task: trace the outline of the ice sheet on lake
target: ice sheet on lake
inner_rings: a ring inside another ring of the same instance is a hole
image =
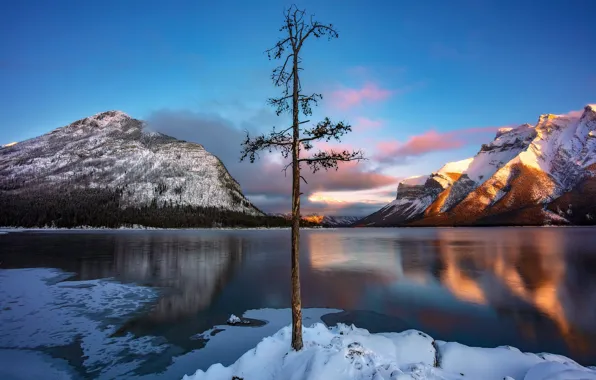
[[[83,357],[83,365],[87,372],[97,371],[98,378],[113,378],[131,371],[140,365],[142,360],[146,360],[148,354],[161,352],[167,346],[159,344],[153,337],[145,337],[137,339],[130,335],[119,337],[110,337],[116,330],[115,324],[119,323],[148,304],[153,302],[158,294],[150,288],[113,282],[108,280],[75,281],[63,281],[71,275],[54,269],[12,269],[0,271],[0,347],[7,349],[30,349],[43,350],[71,345],[80,345]],[[1,350],[0,360],[13,366],[19,366],[8,359],[13,354],[10,350]]]

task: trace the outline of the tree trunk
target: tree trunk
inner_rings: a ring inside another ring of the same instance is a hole
[[[293,123],[292,168],[292,205],[291,256],[292,306],[292,348],[297,351],[301,350],[303,346],[302,333],[302,322],[299,265],[300,202],[300,164],[299,159],[300,151],[299,140],[300,136],[299,131],[299,115],[298,92],[299,88],[298,73],[298,65],[297,54],[294,54],[293,67]]]

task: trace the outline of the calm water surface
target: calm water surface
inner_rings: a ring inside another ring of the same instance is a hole
[[[301,237],[301,270],[303,307],[343,309],[346,313],[324,316],[326,323],[353,322],[372,331],[399,331],[410,328],[423,330],[435,338],[477,346],[513,345],[524,351],[559,353],[570,357],[585,365],[596,365],[596,228],[470,228],[444,229],[424,228],[420,229],[360,229],[304,230]],[[137,339],[155,335],[175,349],[161,354],[164,367],[175,357],[202,347],[204,342],[190,337],[223,322],[232,313],[241,315],[245,310],[267,308],[287,308],[290,304],[289,259],[289,230],[195,230],[191,231],[124,231],[22,232],[0,235],[0,268],[54,268],[73,273],[75,281],[114,278],[118,283],[143,285],[158,289],[157,298],[141,311],[121,322],[118,334],[131,334]],[[72,356],[79,351],[71,347],[52,356]],[[11,338],[8,331],[0,339],[0,348],[8,346],[2,341]]]

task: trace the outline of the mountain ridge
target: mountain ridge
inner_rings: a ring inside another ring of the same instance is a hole
[[[111,204],[110,211],[120,213],[119,209],[142,209],[152,214],[155,222],[159,220],[159,210],[167,209],[171,223],[177,213],[181,215],[180,223],[184,224],[198,217],[192,215],[191,209],[204,216],[204,221],[217,215],[245,215],[249,217],[265,217],[264,213],[257,208],[243,195],[240,185],[228,172],[221,160],[204,149],[202,145],[177,139],[158,132],[148,131],[146,124],[120,111],[106,111],[77,121],[40,136],[0,148],[0,203],[4,224],[12,219],[24,219],[27,224],[49,222],[46,208],[53,202],[67,208],[77,216],[66,215],[54,206],[52,212],[58,219],[68,219],[72,225],[72,218],[93,218],[84,215],[68,204],[69,199],[81,203],[81,208],[93,213],[86,203],[99,201]],[[25,202],[21,205],[29,209],[25,212],[11,209],[11,202]],[[136,214],[128,211],[128,220],[134,220]]]
[[[483,145],[465,168],[460,164],[460,173],[453,173],[453,182],[441,184],[442,190],[437,187],[432,175],[422,184],[413,185],[406,180],[399,184],[396,199],[385,207],[359,221],[357,226],[389,226],[404,225],[421,226],[492,225],[592,224],[596,213],[596,105],[588,104],[580,115],[564,115],[544,114],[539,116],[535,125],[523,124],[514,128],[500,128],[493,141]],[[573,203],[562,205],[565,199],[575,203],[575,211],[567,212],[573,208]],[[444,167],[458,164],[448,163]]]

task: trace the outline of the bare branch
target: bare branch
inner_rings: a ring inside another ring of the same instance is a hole
[[[246,138],[242,144],[243,148],[241,155],[240,161],[244,161],[247,157],[252,164],[259,157],[258,153],[265,150],[271,152],[274,150],[280,151],[283,157],[286,158],[290,155],[292,148],[292,137],[288,132],[291,128],[278,132],[274,130],[267,135],[262,134],[252,138],[247,130],[246,133]]]
[[[351,151],[346,150],[338,151],[332,150],[326,151],[320,151],[312,155],[311,157],[299,159],[298,161],[307,163],[310,167],[312,172],[315,173],[322,169],[328,170],[329,169],[338,169],[338,163],[341,162],[357,161],[366,160],[364,154],[361,150]]]
[[[285,172],[284,173],[284,176],[287,176],[287,170],[291,165],[292,167],[293,162],[290,162],[284,166],[281,171]]]
[[[326,25],[313,20],[311,15],[311,23],[310,27],[305,35],[301,37],[298,43],[297,50],[300,50],[304,42],[311,34],[318,38],[322,36],[328,35],[328,39],[330,40],[334,38],[338,38],[339,36],[338,32],[334,28],[332,24]]]
[[[284,75],[289,75],[290,78],[293,74],[294,73],[287,73],[286,68],[290,58],[294,57],[294,53],[287,55],[286,60],[285,58],[284,64],[274,69],[273,74],[273,78],[277,75],[277,79],[274,80],[274,85],[279,87],[281,83]]]
[[[305,96],[301,95],[299,99],[299,103],[302,110],[303,114],[307,116],[311,116],[312,114],[312,108],[311,103],[314,103],[315,106],[318,105],[318,101],[322,99],[322,95],[320,94],[313,93],[313,94],[309,96]]]
[[[276,43],[274,47],[269,49],[265,51],[267,54],[269,59],[279,59],[282,57],[285,50],[286,49],[285,44],[290,41],[289,37],[282,40],[281,38],[277,43]]]
[[[305,143],[316,140],[324,140],[328,142],[333,139],[337,141],[341,141],[341,137],[352,130],[351,125],[340,122],[334,125],[329,118],[325,118],[324,121],[320,122],[314,127],[310,129],[305,130],[304,133],[307,137],[299,140],[301,143]]]

